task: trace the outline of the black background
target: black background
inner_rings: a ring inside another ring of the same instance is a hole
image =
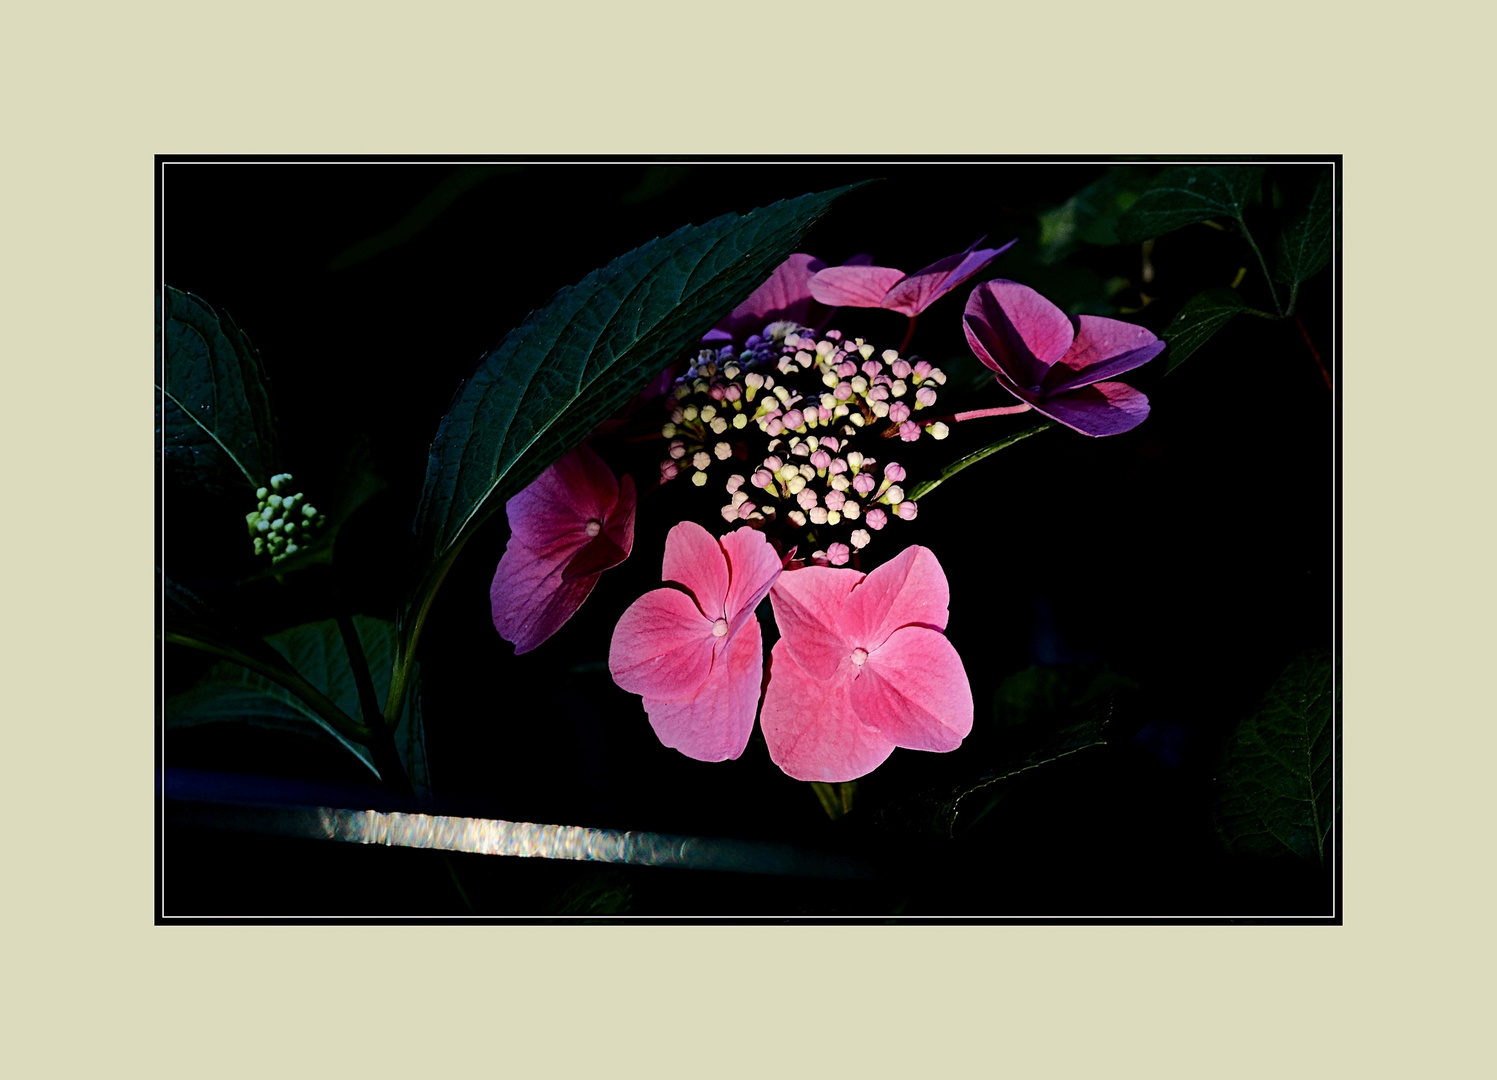
[[[492,630],[486,592],[508,534],[501,514],[465,548],[437,599],[422,645],[423,706],[435,792],[453,809],[514,820],[784,841],[860,855],[882,871],[874,881],[839,882],[463,856],[296,841],[170,824],[162,836],[163,913],[169,916],[653,915],[759,917],[1329,917],[1333,904],[1330,868],[1230,858],[1212,834],[1213,774],[1222,740],[1298,653],[1335,647],[1335,402],[1294,322],[1239,317],[1166,379],[1161,359],[1125,377],[1151,397],[1151,417],[1133,432],[1103,440],[1050,430],[986,460],[923,501],[917,522],[893,524],[868,553],[881,562],[885,536],[931,547],[952,583],[949,635],[966,662],[977,707],[974,734],[950,756],[901,751],[859,784],[853,813],[832,823],[808,787],[778,772],[757,733],[739,761],[704,765],[659,745],[636,698],[614,687],[603,666],[614,621],[632,600],[657,584],[665,531],[688,513],[716,531],[718,497],[676,485],[641,505],[632,559],[606,574],[578,616],[536,652],[520,658]],[[1126,317],[1158,332],[1199,289],[1228,284],[1245,265],[1244,296],[1271,309],[1256,263],[1234,235],[1197,225],[1158,239],[1149,256],[1156,276],[1144,284],[1138,246],[1083,246],[1059,267],[1039,266],[1036,217],[1105,172],[1105,163],[1064,163],[567,163],[169,163],[162,172],[162,279],[228,313],[262,353],[280,422],[282,465],[314,492],[348,444],[366,436],[386,487],[339,536],[338,582],[356,612],[391,619],[407,581],[410,532],[430,440],[458,384],[524,315],[598,265],[682,225],[867,177],[881,178],[838,203],[801,246],[831,264],[866,251],[880,264],[913,270],[987,235],[992,245],[1020,238],[982,277],[1014,277],[1063,302],[1141,307]],[[1106,742],[1004,782],[1001,799],[980,822],[948,839],[900,817],[902,799],[976,773],[1014,737],[992,705],[1000,683],[1033,665],[1082,682],[1104,669],[1121,677]],[[263,632],[330,616],[331,571],[231,591],[226,585],[253,570],[239,504],[164,487],[166,569]],[[371,777],[343,751],[306,739],[222,727],[169,732],[163,744],[167,767],[364,785]],[[968,285],[924,313],[912,350],[951,372],[939,411],[1009,404],[968,354],[959,326]],[[1020,416],[960,424],[946,443],[922,446],[922,474],[1029,422]],[[1331,365],[1331,275],[1323,272],[1300,292],[1305,330]],[[903,317],[858,311],[835,324],[883,345],[898,345]],[[187,688],[212,661],[172,646],[165,652],[166,693]],[[1273,165],[1268,173],[1287,203],[1302,197],[1315,175],[1310,165]],[[659,447],[615,448],[620,469],[651,478]]]

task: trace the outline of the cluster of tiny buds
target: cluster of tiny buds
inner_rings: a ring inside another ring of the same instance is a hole
[[[293,479],[291,473],[272,476],[269,487],[257,488],[258,509],[246,515],[246,523],[257,556],[269,553],[274,564],[304,548],[317,538],[326,524],[326,516],[305,500],[305,495],[300,492],[288,494]]]
[[[703,350],[673,389],[670,420],[661,429],[670,446],[660,469],[663,483],[689,469],[692,483],[704,487],[716,462],[761,460],[728,477],[726,488],[731,501],[720,510],[725,521],[755,523],[778,520],[809,531],[808,539],[814,541],[816,528],[856,523],[847,544],[835,543],[812,554],[812,561],[842,566],[894,517],[914,519],[918,507],[903,494],[904,469],[895,461],[884,465],[848,445],[865,433],[914,442],[923,434],[941,440],[950,433],[944,423],[921,424],[914,415],[934,405],[945,374],[924,361],[903,359],[892,349],[879,353],[862,339],[847,339],[832,329],[819,340],[795,324],[779,323],[750,338],[743,352]],[[765,448],[750,454],[750,440]]]

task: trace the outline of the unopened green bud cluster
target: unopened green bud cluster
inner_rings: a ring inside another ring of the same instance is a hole
[[[258,509],[246,515],[246,524],[257,556],[269,554],[274,564],[305,548],[322,534],[326,524],[326,516],[310,503],[301,492],[291,493],[293,477],[289,474],[277,474],[271,478],[270,486],[257,488]]]

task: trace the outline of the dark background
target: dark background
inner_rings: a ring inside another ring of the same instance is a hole
[[[896,553],[889,537],[932,547],[952,583],[949,636],[965,660],[978,710],[973,735],[949,756],[901,751],[859,784],[852,814],[831,822],[808,787],[778,772],[757,733],[739,761],[706,765],[659,746],[636,698],[614,687],[603,664],[616,616],[658,580],[665,531],[688,513],[716,531],[719,497],[675,485],[642,505],[632,559],[606,574],[578,616],[536,652],[520,658],[492,630],[486,592],[508,534],[501,514],[465,548],[437,599],[421,648],[424,712],[433,785],[445,807],[510,820],[782,841],[859,856],[880,871],[872,881],[843,882],[464,856],[277,839],[169,823],[162,836],[163,914],[168,916],[515,915],[1119,917],[1330,917],[1333,903],[1330,868],[1229,857],[1212,831],[1213,775],[1223,739],[1298,653],[1335,647],[1335,404],[1295,323],[1238,317],[1167,379],[1161,359],[1125,377],[1151,397],[1151,417],[1132,433],[1095,441],[1065,429],[1041,433],[979,464],[924,500],[916,523],[893,523],[869,552],[877,561]],[[1107,164],[588,163],[171,163],[163,170],[163,280],[229,314],[261,351],[280,422],[282,463],[309,492],[333,483],[334,463],[362,438],[387,486],[339,535],[338,568],[232,590],[227,585],[255,569],[241,525],[246,506],[166,485],[165,567],[263,633],[329,616],[334,584],[360,614],[392,618],[409,575],[408,544],[429,443],[460,380],[529,311],[610,258],[683,225],[866,177],[881,178],[838,203],[802,246],[833,265],[860,251],[910,271],[977,240],[1020,242],[981,276],[1020,279],[1070,309],[1114,313],[1160,332],[1189,297],[1248,268],[1243,295],[1269,308],[1257,264],[1236,236],[1199,225],[1160,237],[1148,255],[1154,279],[1144,283],[1140,247],[1082,245],[1058,266],[1040,265],[1037,217],[1106,172]],[[359,785],[372,779],[346,752],[308,739],[221,727],[170,732],[163,743],[166,767]],[[925,829],[914,806],[1090,708],[1072,704],[1088,686],[1106,687],[1107,742],[997,784],[989,813],[950,837]],[[937,411],[1010,404],[968,353],[959,324],[968,284],[924,313],[912,349],[952,375]],[[905,462],[912,480],[1029,422],[1021,416],[968,423]],[[1302,287],[1299,310],[1310,338],[1331,365],[1330,273]],[[886,346],[898,346],[905,320],[884,312],[847,312],[835,325]],[[994,707],[1012,676],[1054,686],[1050,709],[1034,715]],[[164,691],[188,688],[212,661],[168,646]],[[1310,165],[1270,165],[1268,179],[1288,205],[1314,183]],[[660,448],[613,446],[621,466],[648,480]]]

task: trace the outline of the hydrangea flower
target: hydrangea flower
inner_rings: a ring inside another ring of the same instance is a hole
[[[621,483],[597,454],[584,443],[555,463],[505,505],[512,533],[491,585],[491,607],[494,624],[501,637],[515,645],[516,655],[531,651],[553,635],[581,607],[603,571],[620,563],[629,555],[633,541],[636,495],[633,479],[626,475]]]
[[[1165,343],[1143,327],[1117,320],[1087,315],[1070,317],[1033,289],[1012,281],[996,280],[977,286],[969,297],[964,318],[966,337],[978,359],[995,372],[998,384],[1038,412],[1088,436],[1108,436],[1128,431],[1146,419],[1150,407],[1144,393],[1110,378],[1142,365],[1162,351]]]
[[[653,729],[663,744],[697,760],[718,761],[740,757],[752,731],[762,683],[763,660],[762,639],[754,610],[781,574],[781,559],[762,534],[750,527],[741,527],[718,540],[694,522],[681,522],[668,533],[661,579],[680,588],[661,588],[645,594],[625,611],[613,633],[608,665],[615,682],[626,691],[641,695]]]
[[[851,780],[871,772],[898,747],[941,752],[955,750],[973,726],[973,695],[959,655],[944,635],[950,592],[940,564],[930,550],[914,545],[866,576],[854,570],[812,566],[782,574],[769,594],[781,637],[771,652],[771,674],[759,719],[772,760],[795,779],[834,782]]]
[[[942,296],[959,287],[982,270],[1017,241],[1013,240],[996,249],[977,249],[983,237],[964,251],[944,258],[909,275],[896,269],[869,265],[835,267],[819,270],[808,282],[809,295],[820,303],[835,306],[888,309],[914,318]]]

